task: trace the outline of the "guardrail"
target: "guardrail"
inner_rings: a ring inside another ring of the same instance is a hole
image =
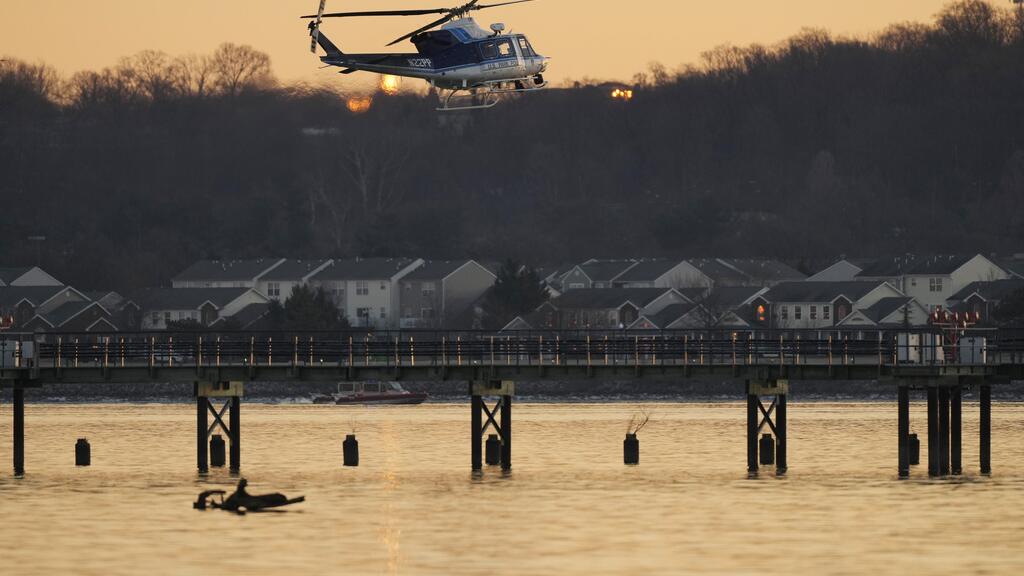
[[[1024,328],[1020,329],[968,329],[951,335],[936,330],[848,331],[792,330],[739,331],[725,330],[615,331],[523,331],[509,332],[412,330],[321,332],[177,332],[0,334],[0,368],[40,367],[67,368],[85,367],[258,366],[461,366],[465,365],[522,366],[579,365],[851,365],[1000,365],[1024,363]]]

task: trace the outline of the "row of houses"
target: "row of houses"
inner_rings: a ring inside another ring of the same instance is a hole
[[[809,277],[779,261],[750,259],[686,259],[590,260],[543,271],[539,276],[552,298],[533,312],[511,320],[506,329],[580,329],[779,328],[806,329],[922,326],[937,309],[973,314],[978,320],[987,321],[1003,300],[1024,291],[1024,258],[998,262],[979,254],[969,256],[905,256],[872,260],[842,259]],[[374,328],[479,328],[480,303],[496,280],[497,265],[473,260],[435,261],[413,258],[371,258],[312,260],[270,258],[231,261],[202,260],[173,277],[171,287],[139,290],[124,296],[116,292],[85,292],[66,285],[38,267],[0,268],[0,328],[76,331],[144,330],[163,329],[183,321],[209,327],[264,329],[272,301],[284,302],[300,284],[325,291],[352,326]]]
[[[712,328],[856,329],[927,325],[937,309],[969,314],[975,322],[986,322],[1003,299],[1024,293],[1024,277],[1016,260],[1004,265],[978,254],[967,256],[908,256],[856,262],[844,259],[811,276],[792,280],[800,273],[769,261],[755,268],[773,271],[756,278],[756,283],[744,285],[727,260],[705,260],[702,268],[692,262],[637,262],[612,275],[619,262],[595,261],[575,266],[562,277],[563,291],[533,312],[512,320],[505,329],[651,329]],[[643,272],[635,277],[628,270]],[[715,262],[713,273],[707,262]],[[701,269],[703,277],[693,273]]]

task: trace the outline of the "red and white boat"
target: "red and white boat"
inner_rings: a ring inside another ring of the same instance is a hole
[[[354,404],[419,404],[425,401],[429,395],[425,392],[410,392],[401,387],[398,382],[367,382],[363,383],[339,383],[338,392],[331,395],[319,395],[312,398],[313,404],[335,404],[339,405]]]

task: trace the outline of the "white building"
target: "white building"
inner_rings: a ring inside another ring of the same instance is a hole
[[[355,259],[334,260],[314,274],[309,280],[310,286],[324,289],[329,295],[352,326],[387,328],[397,327],[399,322],[399,299],[398,282],[412,271],[423,265],[423,259],[359,258]]]
[[[311,278],[331,264],[333,260],[303,260],[287,259],[258,277],[255,282],[255,289],[272,300],[278,301],[283,304],[291,295],[295,287],[307,284]]]
[[[901,292],[886,282],[810,282],[802,281],[781,283],[773,287],[761,296],[770,306],[771,326],[776,328],[797,329],[824,329],[837,326],[853,312],[868,308],[884,298],[895,298],[904,296]]]

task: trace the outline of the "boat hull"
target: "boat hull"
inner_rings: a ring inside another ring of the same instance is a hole
[[[409,392],[400,394],[368,394],[340,395],[332,397],[320,397],[313,400],[314,404],[359,405],[413,405],[422,403],[428,398],[428,393],[417,393]]]

